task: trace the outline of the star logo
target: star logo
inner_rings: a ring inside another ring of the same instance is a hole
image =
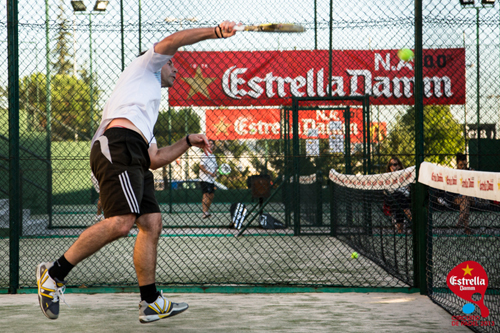
[[[214,125],[214,126],[216,130],[216,135],[218,135],[222,133],[226,135],[226,136],[229,135],[228,130],[228,128],[232,125],[225,122],[225,117],[223,118],[221,118],[219,122],[215,124]]]
[[[466,275],[470,275],[472,276],[471,272],[473,269],[474,268],[469,268],[468,263],[466,268],[462,268],[463,271],[464,269],[464,276]]]
[[[190,87],[190,91],[189,91],[187,99],[191,98],[197,93],[199,93],[206,97],[206,98],[211,99],[209,94],[208,87],[211,83],[218,79],[215,78],[204,77],[200,67],[197,67],[194,77],[186,77],[181,79],[186,82]]]

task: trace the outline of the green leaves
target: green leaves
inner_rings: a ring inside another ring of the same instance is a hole
[[[99,102],[99,98],[101,90],[94,86],[92,90],[90,85],[82,79],[66,74],[58,74],[51,77],[50,92],[51,106],[50,110],[53,140],[90,140],[100,121],[101,108]],[[29,116],[31,130],[44,130],[47,125],[47,102],[46,75],[38,72],[20,79],[20,108],[26,110]],[[93,114],[93,122],[90,121]],[[93,131],[90,129],[93,124]]]
[[[178,110],[171,109],[163,111],[159,113],[157,123],[156,123],[154,132],[159,147],[167,146],[181,139],[188,134],[193,133],[200,133],[201,131],[200,117],[196,114],[192,108],[186,108]]]
[[[424,108],[424,145],[425,161],[442,164],[448,164],[454,157],[457,152],[463,152],[465,146],[465,142],[463,132],[463,126],[457,122],[450,111],[450,106],[446,105],[426,105]],[[410,107],[405,114],[396,116],[396,124],[391,128],[387,138],[381,145],[381,153],[390,156],[395,155],[399,157],[405,166],[415,165],[415,107]]]

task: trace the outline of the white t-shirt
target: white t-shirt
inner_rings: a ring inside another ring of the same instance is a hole
[[[203,154],[201,160],[200,165],[204,166],[204,167],[207,171],[211,173],[215,173],[217,169],[218,165],[214,154],[208,154],[210,155]],[[215,182],[215,178],[210,175],[206,173],[200,168],[200,177],[201,181],[207,182],[209,183],[213,183]]]
[[[153,45],[145,54],[134,59],[126,69],[122,72],[112,93],[104,108],[101,123],[92,140],[91,146],[98,137],[102,136],[106,128],[111,121],[116,118],[125,118],[131,121],[142,133],[147,140],[151,143],[156,143],[153,132],[158,117],[161,95],[161,68],[174,56],[155,53]]]

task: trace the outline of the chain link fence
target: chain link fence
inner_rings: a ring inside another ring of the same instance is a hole
[[[0,288],[12,287],[12,255],[19,260],[17,288],[35,288],[34,268],[38,262],[57,259],[83,230],[100,218],[97,209],[98,194],[92,184],[89,163],[90,141],[100,122],[102,110],[121,72],[141,52],[177,30],[215,25],[227,19],[249,24],[273,22],[294,22],[307,28],[302,34],[238,33],[234,38],[208,40],[179,50],[174,59],[179,72],[174,87],[163,91],[155,133],[159,146],[170,145],[190,133],[205,133],[214,141],[218,177],[208,219],[203,214],[200,168],[203,151],[192,148],[171,164],[154,171],[156,195],[162,210],[164,230],[159,241],[157,284],[176,286],[285,286],[403,288],[419,287],[415,238],[418,231],[411,214],[403,216],[404,232],[398,232],[396,214],[384,211],[388,193],[335,188],[329,172],[357,175],[382,174],[390,171],[390,161],[397,156],[403,169],[417,164],[416,146],[423,146],[423,160],[455,168],[457,152],[465,155],[472,170],[500,172],[500,145],[497,137],[500,91],[500,7],[496,1],[422,0],[422,36],[415,36],[417,18],[414,1],[362,1],[351,3],[332,1],[219,2],[213,1],[176,2],[36,0],[18,7],[18,25],[8,25],[12,0],[0,5],[0,110],[0,255]],[[429,297],[455,315],[462,314],[460,309],[446,304],[462,304],[460,299],[436,281],[444,281],[446,272],[432,264],[453,257],[456,248],[467,249],[465,258],[485,261],[474,254],[482,245],[484,221],[476,212],[487,211],[492,220],[487,230],[498,228],[495,202],[471,208],[471,228],[480,232],[455,239],[452,247],[435,228],[426,229],[429,250],[426,265]],[[136,278],[131,258],[136,229],[127,237],[115,242],[81,264],[70,274],[69,286],[136,286]],[[414,97],[416,62],[401,61],[396,54],[402,48],[414,49],[422,38],[423,139],[416,135],[418,112]],[[18,89],[13,89],[8,53],[13,40],[18,43]],[[232,205],[244,203],[248,215],[240,229],[232,228]],[[19,139],[12,133],[12,101],[19,103]],[[492,280],[489,289],[495,296],[488,301],[498,317],[498,280]],[[282,229],[263,229],[260,223],[262,212],[271,216]],[[13,160],[18,160],[20,187],[13,193],[12,184]],[[20,206],[16,229],[10,228],[9,209]],[[437,200],[431,192],[426,220],[431,219]],[[488,233],[489,245],[498,247],[498,232]],[[452,214],[441,222],[453,228],[456,216]],[[15,254],[10,236],[17,236],[19,251]],[[357,200],[369,203],[369,208],[350,204]],[[19,142],[19,151],[11,153],[8,146]],[[350,258],[353,250],[362,254],[358,260]],[[292,98],[300,100],[294,108]]]

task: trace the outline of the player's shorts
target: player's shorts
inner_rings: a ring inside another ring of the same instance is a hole
[[[202,193],[207,193],[209,194],[214,193],[215,189],[215,187],[214,183],[212,183],[201,181],[200,183],[202,191]]]
[[[154,194],[154,178],[152,173],[149,169],[150,165],[150,160],[148,152],[148,146],[140,134],[126,128],[111,128],[95,141],[90,153],[90,162],[92,171],[98,181],[100,189],[100,196],[105,218],[133,213],[139,216],[144,214],[161,212]]]
[[[98,193],[100,192],[99,185],[97,178],[94,175],[92,171],[91,174],[91,180],[96,192]]]

